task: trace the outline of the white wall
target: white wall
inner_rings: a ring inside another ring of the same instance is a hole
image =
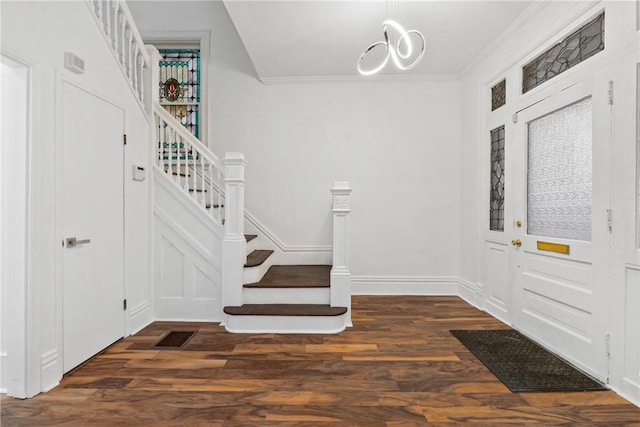
[[[248,162],[246,170],[246,209],[289,247],[325,247],[331,243],[330,187],[335,180],[349,181],[353,188],[350,221],[351,273],[361,279],[359,291],[365,291],[370,283],[364,278],[413,277],[426,290],[426,278],[457,276],[459,267],[459,202],[460,90],[457,81],[404,81],[388,82],[350,81],[263,85],[258,79],[222,2],[162,2],[161,7],[153,2],[130,2],[130,8],[143,35],[167,31],[209,31],[211,36],[210,71],[206,77],[210,79],[209,144],[219,156],[226,151],[243,151]]]
[[[611,205],[614,211],[611,256],[611,277],[606,286],[609,300],[597,301],[602,305],[599,310],[609,313],[608,324],[611,344],[610,385],[636,404],[640,404],[640,337],[638,324],[640,253],[635,244],[637,177],[634,111],[640,108],[636,96],[635,65],[640,59],[639,36],[636,25],[636,4],[632,2],[555,2],[538,3],[523,21],[518,21],[462,74],[462,93],[465,99],[462,109],[462,145],[460,155],[462,209],[460,218],[461,242],[461,275],[466,286],[462,288],[462,296],[497,315],[482,287],[495,276],[497,268],[509,268],[505,259],[498,266],[488,267],[485,256],[493,244],[484,240],[488,224],[488,178],[489,147],[485,120],[490,104],[488,91],[492,84],[507,75],[508,82],[507,103],[520,99],[520,68],[523,60],[531,57],[542,48],[560,40],[570,28],[575,28],[585,16],[600,8],[605,8],[605,51],[582,64],[582,70],[610,67],[612,79],[615,83],[612,122]]]
[[[31,234],[29,259],[32,266],[30,276],[33,298],[29,303],[32,309],[30,316],[35,331],[35,344],[29,359],[30,395],[57,385],[62,374],[60,308],[59,252],[61,237],[57,231],[56,156],[58,122],[60,117],[56,109],[58,95],[55,90],[60,79],[66,79],[113,100],[126,110],[125,125],[128,136],[128,144],[125,149],[125,293],[128,299],[127,333],[141,328],[151,320],[148,245],[149,192],[148,181],[140,183],[131,181],[132,164],[148,166],[148,127],[146,118],[137,105],[92,16],[86,3],[81,1],[53,2],[20,2],[2,1],[1,34],[2,50],[32,65],[34,107],[32,119],[32,181],[30,229]],[[63,69],[64,51],[71,51],[85,60],[86,72],[80,76]],[[87,188],[87,195],[99,198]],[[92,140],[88,134],[87,144]]]

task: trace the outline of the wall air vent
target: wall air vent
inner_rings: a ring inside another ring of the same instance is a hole
[[[70,52],[65,52],[64,57],[64,64],[65,68],[71,71],[76,74],[83,74],[85,69],[85,64],[83,59],[74,54]]]

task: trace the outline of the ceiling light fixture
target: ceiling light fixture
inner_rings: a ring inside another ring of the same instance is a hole
[[[390,58],[397,68],[403,71],[409,70],[416,66],[422,59],[424,55],[426,44],[425,39],[421,32],[414,30],[407,31],[399,24],[395,21],[387,19],[382,23],[382,29],[384,36],[384,41],[377,41],[370,45],[362,54],[358,60],[357,65],[357,69],[360,74],[366,76],[376,74],[384,68]],[[384,46],[386,50],[386,54],[380,64],[370,69],[362,69],[362,62],[368,53],[379,46]],[[415,60],[407,65],[405,61],[413,56],[413,45],[411,38],[412,33],[419,38],[421,45],[420,50]],[[395,30],[395,44],[390,40],[388,28]],[[403,43],[406,47],[406,51],[402,51]]]

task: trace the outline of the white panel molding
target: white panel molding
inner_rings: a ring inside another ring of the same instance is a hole
[[[59,366],[61,366],[62,362],[59,356],[57,349],[53,349],[40,355],[41,375],[41,389],[45,392],[50,390],[57,386],[61,378]]]
[[[151,303],[149,300],[145,300],[130,309],[129,314],[130,336],[138,332],[151,323],[154,319],[153,313],[151,309]]]
[[[207,248],[200,242],[181,225],[176,221],[163,209],[156,205],[154,208],[154,217],[158,220],[162,221],[163,225],[169,228],[186,243],[193,248],[205,259],[209,259],[214,256],[213,252],[208,248]]]
[[[458,287],[460,283],[460,278],[453,276],[363,276],[351,275],[352,287],[352,295],[398,295],[453,296],[458,295]]]

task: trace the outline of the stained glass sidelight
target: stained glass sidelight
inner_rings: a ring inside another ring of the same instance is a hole
[[[504,199],[505,177],[505,125],[495,129],[490,132],[491,144],[491,163],[490,186],[490,230],[495,231],[504,231]]]
[[[493,111],[506,104],[506,80],[503,80],[491,88],[491,97],[492,103],[491,110]]]
[[[594,55],[604,49],[604,12],[592,20],[523,67],[523,94]]]
[[[592,171],[592,101],[590,97],[532,121],[528,125],[528,167],[527,190],[527,214],[528,234],[534,235],[587,241],[591,241]]]
[[[199,138],[200,116],[200,91],[201,87],[200,70],[200,51],[196,49],[159,49],[163,59],[159,62],[160,71],[159,94],[160,103],[195,136]]]

